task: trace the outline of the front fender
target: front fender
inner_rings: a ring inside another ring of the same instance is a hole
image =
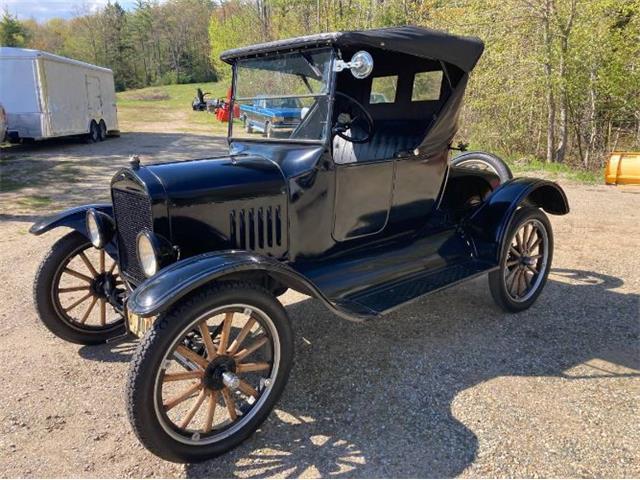
[[[60,226],[68,227],[80,232],[89,239],[85,221],[87,211],[92,208],[107,214],[113,216],[112,204],[90,204],[71,208],[58,213],[51,216],[45,217],[39,220],[30,227],[29,233],[38,236]]]
[[[59,227],[68,227],[81,233],[89,240],[89,235],[86,228],[86,212],[92,208],[107,214],[113,218],[113,209],[111,204],[89,204],[68,209],[48,217],[45,217],[34,223],[30,228],[28,232],[37,236]],[[118,259],[117,246],[114,238],[110,243],[105,246],[105,250],[114,259]]]
[[[131,312],[142,317],[150,317],[165,311],[183,297],[204,285],[231,275],[252,272],[262,272],[286,286],[318,298],[333,312],[347,319],[358,321],[368,319],[368,315],[353,311],[350,309],[333,303],[307,278],[287,265],[272,258],[247,251],[230,250],[213,252],[188,258],[175,263],[163,269],[159,273],[140,284],[128,299],[127,308]]]
[[[501,185],[488,197],[483,205],[470,216],[466,223],[467,229],[474,243],[479,256],[484,259],[498,263],[500,255],[513,215],[520,206],[534,206],[542,209],[551,214],[562,215],[569,213],[569,204],[565,193],[561,187],[553,182],[540,179],[523,177],[514,179]]]

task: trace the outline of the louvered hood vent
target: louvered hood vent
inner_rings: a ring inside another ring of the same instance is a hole
[[[270,256],[279,257],[285,254],[287,249],[287,217],[284,205],[278,204],[273,205],[251,206],[243,208],[238,208],[230,210],[230,239],[235,248],[253,251]]]

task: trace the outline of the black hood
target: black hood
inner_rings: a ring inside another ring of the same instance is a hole
[[[238,155],[215,158],[151,165],[142,168],[154,177],[163,188],[168,215],[169,240],[179,247],[184,257],[214,250],[233,248],[249,249],[279,256],[286,251],[287,199],[285,178],[277,164],[260,156],[250,155]]]
[[[275,195],[282,193],[285,183],[279,167],[274,163],[262,157],[253,155],[240,155],[151,165],[144,167],[159,181],[167,195],[169,211],[204,203],[213,203]]]

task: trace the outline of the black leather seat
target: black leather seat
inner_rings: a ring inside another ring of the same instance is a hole
[[[336,163],[342,164],[381,160],[394,158],[403,152],[411,151],[417,147],[422,140],[422,133],[416,132],[415,126],[405,122],[398,122],[386,121],[384,122],[376,122],[375,130],[371,138],[365,143],[359,144],[348,142],[335,134],[333,141],[333,156]],[[351,134],[356,138],[363,138],[367,132],[358,131],[346,132],[347,136]]]

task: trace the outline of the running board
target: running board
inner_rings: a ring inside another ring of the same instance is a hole
[[[496,268],[495,264],[477,260],[472,260],[456,264],[434,271],[424,272],[401,280],[380,285],[348,295],[344,299],[353,309],[353,305],[360,305],[360,313],[369,312],[373,315],[381,315],[389,312],[424,295],[435,292],[488,272]]]

